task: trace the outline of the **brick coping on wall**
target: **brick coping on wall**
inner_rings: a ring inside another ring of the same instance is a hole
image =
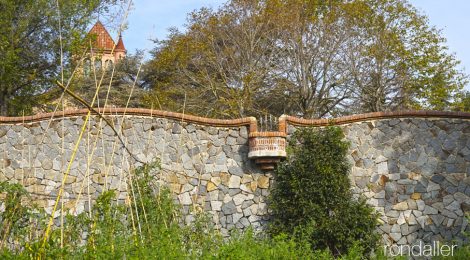
[[[95,108],[98,112],[104,115],[120,115],[158,117],[178,120],[182,122],[199,124],[202,125],[226,127],[239,126],[250,126],[250,132],[257,132],[257,125],[256,118],[252,117],[248,117],[236,119],[216,119],[190,115],[175,112],[138,108]],[[89,109],[72,109],[74,110],[69,110],[47,113],[43,113],[31,116],[17,117],[4,117],[0,116],[0,124],[16,124],[36,122],[45,120],[79,116],[84,116],[88,114]]]
[[[287,129],[287,125],[289,124],[297,126],[316,126],[339,125],[351,123],[382,119],[395,118],[441,118],[470,119],[470,113],[464,112],[436,111],[395,111],[391,112],[375,112],[341,117],[328,119],[305,119],[286,115],[282,115],[279,119],[279,131],[285,133]]]
[[[244,126],[249,126],[250,137],[285,137],[288,124],[299,126],[315,126],[338,125],[371,120],[394,118],[414,117],[423,118],[453,118],[470,119],[470,113],[464,112],[430,111],[404,111],[382,112],[377,112],[353,115],[329,119],[305,119],[286,115],[282,115],[279,119],[279,128],[277,132],[257,132],[257,121],[255,117],[248,117],[236,119],[216,119],[197,116],[167,111],[138,108],[97,108],[96,110],[105,115],[130,115],[158,117],[179,120],[183,122],[192,123],[203,125],[223,127]],[[89,109],[74,109],[47,113],[43,113],[31,116],[11,117],[4,117],[0,116],[0,124],[18,124],[35,122],[66,117],[83,116],[88,113]]]

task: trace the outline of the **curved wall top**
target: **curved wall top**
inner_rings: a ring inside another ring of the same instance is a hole
[[[235,126],[242,126],[246,125],[250,126],[250,130],[256,131],[256,119],[253,117],[249,117],[237,119],[216,119],[190,115],[175,112],[138,108],[97,108],[95,109],[103,115],[113,115],[117,116],[126,115],[130,115],[156,117],[178,120],[202,125],[219,126],[224,126],[228,127]],[[66,117],[81,116],[85,116],[90,111],[87,109],[72,109],[74,110],[69,110],[46,113],[43,113],[31,116],[9,117],[0,116],[0,124],[13,124],[26,123],[49,120],[49,119]]]
[[[289,124],[297,126],[302,126],[306,127],[311,126],[317,126],[340,125],[358,122],[373,120],[396,118],[451,118],[470,119],[470,113],[466,112],[431,111],[393,111],[389,112],[374,112],[341,117],[329,119],[307,119],[286,115],[282,115],[279,120],[279,132],[286,132],[287,128],[285,127]]]
[[[332,125],[342,125],[351,123],[382,119],[401,118],[449,118],[470,119],[470,112],[430,111],[406,111],[376,112],[352,115],[335,118],[307,119],[287,115],[283,115],[279,117],[278,131],[270,132],[258,132],[257,121],[256,117],[248,117],[236,119],[217,119],[197,116],[174,112],[141,108],[95,108],[101,115],[124,116],[141,116],[171,119],[183,122],[216,127],[226,127],[249,126],[249,138],[262,137],[286,137],[288,133],[287,125],[303,127],[316,127]],[[84,109],[74,109],[47,113],[42,113],[30,116],[26,116],[10,117],[0,116],[0,124],[19,124],[37,122],[68,117],[86,116],[88,113],[95,114],[95,112]]]
[[[139,116],[157,117],[178,120],[185,122],[198,124],[202,125],[227,127],[236,126],[250,126],[250,137],[286,136],[286,125],[290,125],[308,127],[335,125],[341,125],[350,123],[374,120],[394,118],[451,118],[470,119],[470,112],[432,111],[403,111],[375,112],[346,116],[328,119],[324,118],[320,119],[307,119],[286,115],[282,115],[279,119],[279,128],[277,132],[257,132],[257,119],[254,117],[248,117],[236,119],[216,119],[174,112],[141,108],[95,108],[101,115],[113,115],[117,116],[126,115],[130,116],[134,115]],[[73,109],[69,110],[46,113],[42,113],[30,116],[8,117],[0,116],[0,124],[17,124],[35,122],[65,117],[84,116],[90,111],[87,109]]]

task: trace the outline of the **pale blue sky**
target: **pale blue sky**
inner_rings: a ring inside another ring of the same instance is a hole
[[[134,0],[134,6],[129,15],[128,20],[128,29],[123,33],[124,41],[127,49],[133,53],[136,49],[151,50],[155,45],[148,39],[163,39],[167,36],[168,28],[172,27],[183,28],[186,21],[186,16],[190,11],[204,7],[211,7],[215,9],[227,1],[223,0]],[[470,74],[470,0],[410,0],[410,2],[429,17],[430,23],[438,28],[443,30],[443,34],[447,39],[450,52],[455,53],[456,57],[461,60],[467,74]]]
[[[123,34],[125,46],[129,51],[133,52],[137,49],[151,50],[154,46],[153,42],[148,39],[156,39],[160,40],[165,39],[168,33],[168,28],[175,27],[182,29],[186,22],[187,14],[194,10],[204,7],[211,7],[216,9],[223,4],[226,0],[133,0],[133,7],[128,16],[128,28]]]

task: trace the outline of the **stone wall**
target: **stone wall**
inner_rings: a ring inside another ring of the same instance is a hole
[[[470,231],[468,221],[463,215],[470,210],[470,119],[434,118],[409,118],[374,119],[350,123],[345,120],[337,122],[343,130],[346,138],[351,144],[349,154],[352,169],[350,177],[355,195],[365,196],[370,204],[381,214],[379,230],[386,244],[413,244],[421,242],[427,243],[435,241],[465,240],[464,231]],[[318,122],[306,122],[301,126],[288,125],[288,133],[291,134],[299,127],[310,125],[318,125]]]
[[[363,114],[331,120],[307,120],[283,115],[279,121],[279,132],[257,133],[255,118],[220,120],[197,117],[162,111],[139,109],[110,109],[102,112],[121,137],[122,143],[114,131],[98,115],[92,115],[85,129],[69,174],[64,183],[63,203],[68,212],[77,213],[83,212],[104,189],[116,189],[120,199],[125,200],[128,193],[128,180],[132,177],[130,169],[159,158],[161,167],[156,179],[173,191],[176,199],[182,206],[187,223],[193,220],[193,211],[204,210],[210,213],[216,226],[225,234],[232,228],[243,229],[250,226],[260,230],[267,221],[266,199],[273,180],[270,171],[264,172],[261,168],[270,169],[285,153],[282,139],[287,137],[300,127],[322,127],[329,124],[340,125],[351,145],[349,158],[352,166],[351,179],[354,194],[365,196],[370,204],[381,214],[379,230],[386,244],[409,244],[439,240],[464,239],[463,232],[470,229],[464,214],[470,210],[470,114],[437,112],[403,112]],[[0,117],[0,180],[22,183],[31,194],[36,202],[51,212],[75,145],[85,121],[86,109],[20,118]],[[54,212],[57,218],[60,212]]]
[[[248,149],[248,137],[251,118],[244,120],[210,120],[202,118],[193,118],[173,113],[171,117],[167,114],[157,115],[105,116],[119,131],[126,146],[134,156],[127,153],[111,128],[95,114],[91,116],[79,146],[69,174],[65,181],[65,188],[62,196],[65,207],[70,213],[79,213],[89,208],[89,204],[104,190],[109,189],[117,190],[119,199],[125,200],[129,189],[130,168],[142,165],[137,161],[150,162],[160,158],[161,169],[157,175],[160,182],[170,187],[179,203],[188,222],[193,219],[193,212],[202,209],[212,214],[214,222],[223,234],[228,234],[228,230],[234,228],[243,229],[248,226],[252,226],[256,229],[263,227],[267,210],[265,200],[270,182],[270,174],[263,173],[247,159]],[[47,117],[23,123],[13,122],[0,124],[0,180],[23,184],[36,200],[50,215],[74,147],[85,119],[79,112],[69,117],[60,117],[49,121]],[[61,212],[55,212],[55,217],[59,216]]]

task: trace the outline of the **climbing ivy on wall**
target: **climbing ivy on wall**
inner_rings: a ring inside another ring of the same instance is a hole
[[[343,140],[344,135],[339,127],[328,127],[319,129],[307,128],[296,131],[290,143],[288,160],[280,164],[275,173],[276,181],[270,196],[270,206],[272,213],[272,222],[269,227],[269,231],[273,235],[284,233],[298,239],[307,239],[313,249],[328,249],[335,255],[342,255],[355,245],[361,247],[365,253],[370,252],[377,246],[378,236],[374,231],[377,223],[377,216],[372,208],[366,204],[364,199],[353,199],[349,178],[350,168],[346,155],[350,144]]]

